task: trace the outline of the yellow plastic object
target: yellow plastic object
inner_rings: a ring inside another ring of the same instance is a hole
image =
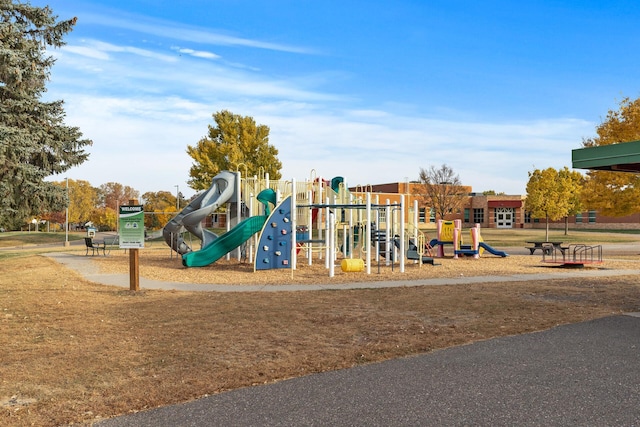
[[[455,221],[442,221],[439,238],[440,242],[446,242],[451,243],[454,241],[454,237]],[[459,235],[459,244],[462,245],[463,241],[462,232]]]
[[[363,271],[365,266],[364,261],[365,260],[359,259],[343,259],[341,263],[341,268],[343,272],[359,272]]]

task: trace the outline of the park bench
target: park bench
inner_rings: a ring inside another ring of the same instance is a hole
[[[92,252],[92,256],[96,254],[96,252],[99,256],[99,252],[102,251],[104,256],[106,256],[106,244],[104,241],[100,243],[101,242],[94,242],[92,238],[90,237],[84,237],[86,249],[85,256],[87,256],[90,249]]]
[[[111,250],[119,249],[119,235],[115,234],[117,235],[109,235],[104,238],[104,241],[106,249],[107,254],[109,254]],[[125,252],[126,254],[126,250],[125,248]]]

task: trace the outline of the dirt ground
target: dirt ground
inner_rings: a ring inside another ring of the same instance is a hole
[[[87,424],[108,417],[189,400],[235,388],[263,384],[293,377],[412,355],[486,339],[547,329],[559,325],[630,311],[640,311],[640,286],[637,275],[521,282],[328,291],[251,293],[180,292],[144,290],[137,292],[92,283],[49,258],[35,255],[1,260],[0,273],[0,426],[56,426],[77,423]],[[316,283],[386,280],[409,280],[418,278],[537,273],[552,268],[540,262],[541,256],[485,257],[481,259],[443,259],[438,266],[408,264],[405,274],[388,268],[372,274],[342,272],[338,266],[332,280],[321,263],[310,267],[302,261],[292,277],[289,269],[254,273],[250,265],[227,260],[205,268],[187,269],[165,251],[141,251],[141,276],[157,279],[197,283],[255,284]],[[104,271],[128,272],[128,255],[113,252],[110,256],[92,258]],[[609,259],[594,268],[637,269],[640,265],[637,256]]]

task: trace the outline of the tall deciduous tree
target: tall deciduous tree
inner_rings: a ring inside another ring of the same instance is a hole
[[[419,197],[426,204],[434,209],[436,214],[439,219],[444,219],[446,215],[460,208],[464,202],[467,195],[466,190],[462,185],[459,175],[455,173],[451,167],[443,164],[439,169],[432,165],[427,169],[420,168],[419,185],[414,187],[415,195]]]
[[[63,188],[45,180],[49,176],[61,173],[89,158],[83,147],[91,145],[91,140],[83,139],[78,128],[64,125],[63,101],[42,102],[41,98],[46,89],[46,85],[54,59],[46,54],[47,47],[55,48],[64,45],[63,36],[71,31],[76,22],[76,18],[59,21],[49,7],[34,7],[29,4],[11,0],[0,0],[0,224],[14,228],[23,222],[26,217],[46,211],[50,212],[63,210],[67,202],[66,194]]]
[[[549,240],[549,221],[556,221],[581,211],[581,193],[583,177],[580,173],[571,171],[566,167],[559,171],[553,168],[549,168],[542,170],[537,169],[529,173],[529,180],[526,188],[527,192],[526,207],[532,218],[546,218],[546,228],[545,239]],[[565,221],[565,233],[567,232]]]
[[[100,203],[103,207],[118,211],[119,206],[128,205],[130,200],[138,199],[139,195],[139,192],[131,187],[115,182],[109,182],[99,186],[98,193]]]
[[[144,203],[144,211],[150,213],[145,216],[145,227],[152,230],[155,230],[164,227],[174,215],[178,208],[178,204],[177,197],[170,192],[166,191],[161,191],[157,192],[147,192],[142,195],[142,199]]]
[[[584,202],[590,208],[595,209],[605,215],[614,216],[624,216],[640,210],[640,175],[636,174],[604,171],[588,171],[583,193]],[[610,110],[606,118],[596,129],[597,136],[589,139],[584,139],[582,143],[583,147],[590,147],[622,143],[640,140],[640,98],[635,100],[624,98],[620,103],[620,110]]]
[[[131,187],[115,182],[108,182],[97,187],[97,205],[91,219],[95,224],[101,228],[112,230],[116,229],[119,214],[118,210],[119,206],[130,204],[128,201],[139,198],[139,192]]]
[[[209,125],[207,136],[203,138],[194,146],[187,146],[187,152],[194,160],[189,173],[191,178],[188,182],[191,187],[196,190],[201,190],[209,188],[213,177],[223,170],[238,170],[249,176],[257,175],[262,172],[269,173],[271,179],[277,180],[281,178],[280,170],[283,164],[277,159],[278,150],[273,146],[269,144],[269,127],[264,125],[257,125],[253,117],[236,115],[228,111],[224,110],[213,115],[216,126]]]
[[[94,213],[98,199],[96,190],[88,181],[80,180],[73,180],[69,179],[69,222],[74,223],[83,224],[93,219]]]

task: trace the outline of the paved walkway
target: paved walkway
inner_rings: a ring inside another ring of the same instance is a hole
[[[272,384],[235,390],[185,403],[122,416],[96,423],[98,427],[218,426],[560,426],[640,426],[640,318],[629,316],[614,316],[587,322],[563,326],[542,332],[490,340],[416,356],[348,369],[306,376]]]
[[[467,284],[473,283],[531,281],[580,277],[609,277],[623,275],[640,274],[640,270],[611,270],[607,269],[597,270],[593,269],[585,270],[578,270],[574,269],[534,274],[516,274],[505,276],[483,276],[455,278],[437,278],[413,280],[404,280],[346,283],[285,285],[246,285],[196,284],[152,280],[140,276],[140,289],[230,292],[244,292],[248,291],[257,292],[293,291],[327,290],[334,289],[363,289],[412,286],[429,286]],[[129,274],[121,274],[101,273],[97,265],[91,261],[91,257],[61,252],[52,252],[45,255],[80,273],[89,280],[98,283],[129,288]]]

